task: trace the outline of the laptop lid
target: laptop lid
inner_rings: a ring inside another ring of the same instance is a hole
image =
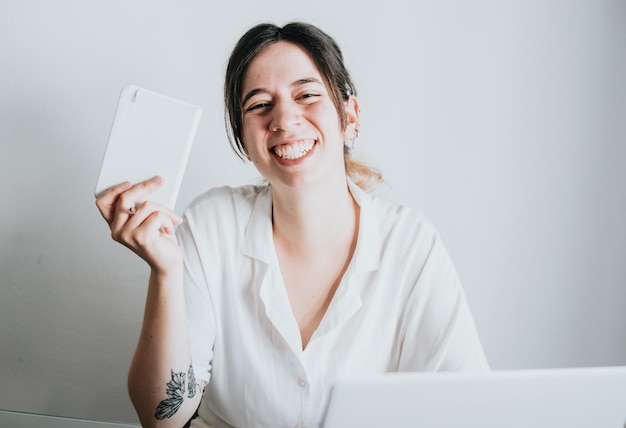
[[[332,392],[323,426],[325,428],[368,427],[438,427],[499,427],[549,428],[560,427],[576,428],[603,427],[626,428],[626,366],[586,368],[497,371],[479,374],[443,372],[439,373],[391,373],[378,375],[363,379],[348,379],[337,382]]]

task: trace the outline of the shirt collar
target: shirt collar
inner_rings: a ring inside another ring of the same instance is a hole
[[[275,257],[275,251],[273,243],[272,220],[272,203],[271,188],[268,184],[258,195],[255,201],[253,209],[248,223],[245,232],[241,250],[244,255],[257,259],[269,265]]]
[[[370,195],[360,188],[348,177],[347,179],[348,187],[360,208],[360,216],[358,238],[352,262],[355,274],[378,269],[380,263],[381,245],[377,214]],[[246,229],[242,247],[242,253],[270,265],[277,258],[273,242],[272,221],[272,203],[271,186],[267,186],[258,195]]]
[[[382,249],[380,236],[379,223],[372,199],[370,194],[369,194],[359,187],[348,177],[348,186],[355,200],[360,207],[359,229],[358,234],[357,243],[353,257],[354,269],[356,273],[375,270],[379,268]]]

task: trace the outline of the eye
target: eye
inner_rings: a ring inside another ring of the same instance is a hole
[[[314,92],[306,92],[297,96],[298,101],[299,100],[306,101],[313,101],[317,98],[321,96],[321,94]]]
[[[258,103],[253,103],[244,109],[244,113],[251,112],[259,112],[271,107],[272,104],[267,102],[256,102]]]

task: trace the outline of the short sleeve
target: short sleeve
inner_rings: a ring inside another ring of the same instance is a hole
[[[402,346],[399,364],[399,371],[484,371],[489,369],[473,318],[459,279],[441,239],[435,232],[432,239],[430,251],[426,259],[409,298],[401,329]]]
[[[207,285],[206,277],[200,255],[203,248],[194,235],[194,226],[193,219],[185,213],[183,223],[177,227],[177,238],[183,253],[184,261],[184,277],[183,281],[187,320],[187,329],[193,368],[195,377],[208,383],[210,379],[213,356],[213,347],[216,335],[216,329],[213,305]]]

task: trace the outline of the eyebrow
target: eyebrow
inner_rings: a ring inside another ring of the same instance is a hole
[[[316,78],[312,77],[305,78],[299,79],[290,84],[290,88],[294,88],[306,84],[311,83],[315,83],[323,85],[323,82]],[[260,93],[265,93],[269,91],[264,88],[257,88],[248,92],[244,97],[241,103],[242,106],[252,97]]]

